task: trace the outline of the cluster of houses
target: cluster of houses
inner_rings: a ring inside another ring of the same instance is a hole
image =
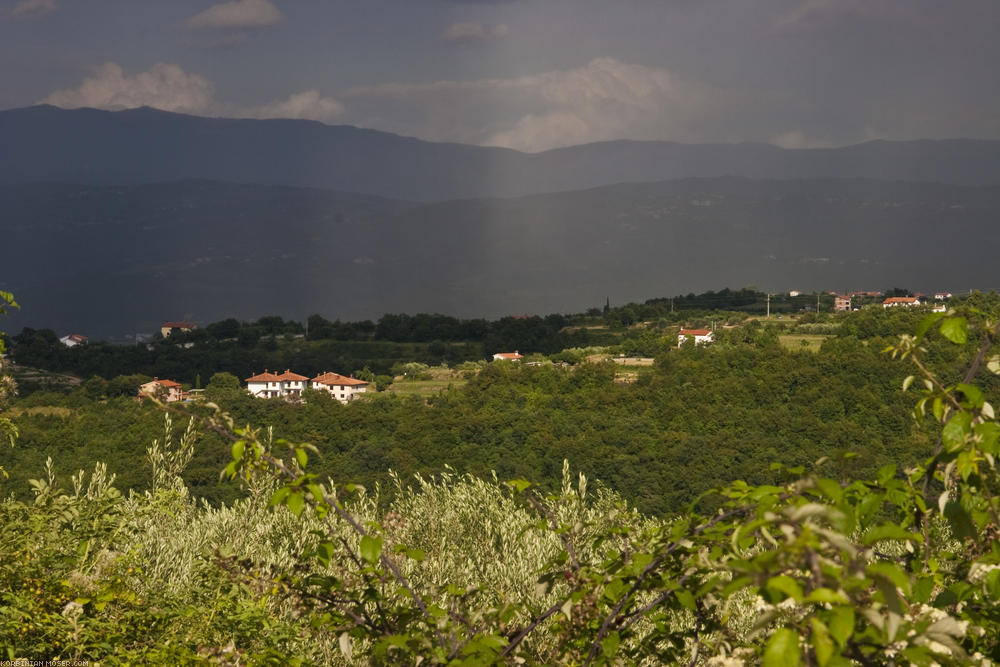
[[[843,294],[828,292],[834,299],[834,312],[850,311],[855,299],[862,301],[869,299],[875,302],[884,296],[882,292],[874,291],[862,291]],[[883,308],[900,307],[915,307],[928,304],[932,301],[926,295],[918,294],[914,296],[885,298],[882,302]],[[935,303],[934,311],[945,310],[944,302],[954,296],[949,292],[937,292],[932,296]],[[801,293],[792,291],[789,296],[796,296]]]
[[[278,374],[266,371],[246,379],[247,389],[252,396],[260,398],[298,399],[306,388],[326,392],[340,402],[346,403],[366,392],[369,383],[351,376],[345,376],[331,372],[323,373],[311,379],[286,369],[284,373]]]
[[[323,373],[312,379],[288,370],[280,374],[266,371],[246,379],[248,392],[253,396],[259,398],[280,398],[293,401],[301,396],[303,391],[309,388],[326,392],[341,403],[346,403],[365,393],[368,385],[365,381],[331,372]],[[202,390],[183,391],[181,384],[171,380],[155,378],[151,381],[143,384],[139,387],[139,397],[153,396],[164,402],[188,401],[197,398]]]

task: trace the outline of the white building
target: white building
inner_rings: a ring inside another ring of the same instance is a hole
[[[153,396],[165,402],[176,402],[182,400],[183,397],[180,384],[170,380],[161,380],[155,377],[154,380],[140,385],[139,392],[139,396]]]
[[[327,372],[311,379],[312,389],[328,392],[333,397],[343,403],[347,403],[366,391],[368,383],[361,380],[331,372]]]
[[[714,341],[713,331],[706,329],[689,329],[681,328],[678,335],[678,346],[682,346],[687,339],[693,338],[695,345],[707,344]]]
[[[918,297],[891,297],[884,300],[882,308],[899,307],[897,306],[910,307],[920,306],[922,303]]]
[[[170,321],[162,323],[160,328],[161,334],[164,338],[170,335],[175,331],[182,332],[190,331],[197,328],[197,324],[193,322],[181,321]]]
[[[276,398],[284,396],[284,383],[278,375],[268,372],[266,369],[264,373],[258,374],[246,379],[247,385],[247,389],[252,396],[260,398]]]
[[[288,369],[277,377],[282,384],[283,397],[300,398],[304,389],[309,388],[309,379],[305,376],[300,375],[292,372]]]
[[[88,337],[80,334],[71,333],[59,339],[61,343],[67,347],[74,347],[88,342]]]

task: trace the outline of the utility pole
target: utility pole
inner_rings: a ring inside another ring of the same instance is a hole
[[[820,294],[821,293],[817,292],[817,297],[816,312],[818,315],[820,308]]]
[[[769,319],[770,315],[770,298],[771,296],[768,292],[767,297],[767,302],[766,319]]]

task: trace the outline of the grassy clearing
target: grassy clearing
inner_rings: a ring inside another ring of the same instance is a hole
[[[461,379],[439,380],[406,380],[397,378],[387,391],[397,394],[404,395],[415,395],[423,397],[433,396],[444,390],[451,388],[458,388],[466,384],[467,380]]]
[[[817,352],[825,339],[830,336],[822,334],[788,334],[786,335],[779,335],[779,341],[781,345],[790,350],[798,350],[807,349],[813,352]]]

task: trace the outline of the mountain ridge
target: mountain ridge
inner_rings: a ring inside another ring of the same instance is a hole
[[[144,108],[115,111],[68,109],[45,105],[0,111],[0,183],[57,182],[93,185],[123,185],[172,181],[193,177],[216,181],[311,187],[423,202],[486,197],[510,197],[547,192],[571,191],[617,183],[731,175],[752,178],[822,178],[855,177],[977,185],[1000,184],[1000,141],[969,139],[918,140],[902,142],[876,140],[839,148],[788,149],[756,142],[699,144],[656,141],[613,140],[527,153],[504,148],[429,141],[346,125],[328,125],[311,120],[211,118]]]

